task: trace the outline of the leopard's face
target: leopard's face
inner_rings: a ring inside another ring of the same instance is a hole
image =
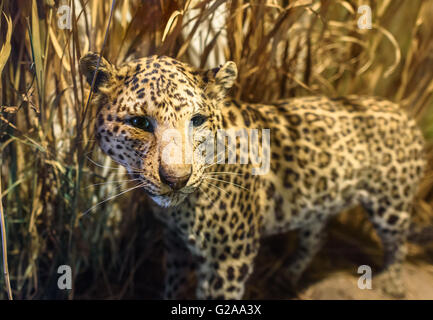
[[[205,71],[197,70],[172,58],[155,56],[134,61],[117,68],[102,58],[94,87],[94,99],[99,107],[95,131],[100,146],[112,159],[125,167],[131,175],[136,186],[141,186],[158,205],[168,207],[177,205],[198,188],[203,180],[204,171],[211,164],[200,153],[200,145],[211,135],[216,136],[217,131],[221,126],[221,115],[218,106],[227,91],[232,85],[236,77],[236,65],[232,62],[226,63],[223,67]],[[89,53],[80,60],[81,70],[91,85],[98,58],[97,54]]]

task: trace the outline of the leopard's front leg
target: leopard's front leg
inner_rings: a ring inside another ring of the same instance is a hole
[[[190,283],[189,279],[196,266],[194,259],[190,252],[179,237],[172,231],[168,229],[164,231],[165,235],[164,239],[165,249],[165,276],[164,299],[185,299],[188,292]]]
[[[197,299],[242,299],[245,289],[245,284],[253,270],[253,261],[257,252],[252,252],[250,248],[254,248],[252,243],[242,243],[232,247],[230,253],[223,251],[218,252],[214,255],[204,257],[198,266],[197,275],[198,280],[197,289]]]
[[[289,278],[289,280],[295,288],[301,276],[312,260],[323,244],[326,234],[324,231],[327,222],[319,221],[314,222],[316,223],[311,223],[302,227],[298,231],[298,247],[295,253],[288,266],[287,275]]]

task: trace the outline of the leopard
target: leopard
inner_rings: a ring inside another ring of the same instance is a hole
[[[97,53],[89,52],[80,58],[80,69],[90,86],[92,104],[96,106],[95,135],[102,151],[127,170],[151,201],[155,218],[164,225],[165,277],[163,299],[177,299],[183,295],[193,272],[196,279],[196,299],[242,299],[263,238],[291,231],[296,231],[296,250],[284,270],[294,287],[323,244],[330,219],[345,210],[361,205],[383,246],[383,280],[385,290],[395,297],[403,297],[402,263],[405,259],[414,198],[426,165],[424,137],[415,120],[396,103],[379,97],[355,95],[334,98],[318,95],[288,98],[271,103],[247,103],[231,97],[230,90],[235,85],[238,73],[236,64],[231,61],[212,69],[202,69],[170,57],[154,55],[115,65]],[[269,169],[254,172],[261,164],[241,157],[241,141],[249,138],[242,135],[235,137],[235,153],[240,159],[234,162],[215,160],[218,154],[208,157],[213,161],[168,161],[164,153],[170,144],[180,147],[174,151],[185,156],[189,140],[189,152],[204,146],[203,133],[230,130],[256,130],[262,148],[259,154]],[[165,133],[171,129],[181,133],[181,139],[167,139]],[[186,132],[198,137],[190,142]]]

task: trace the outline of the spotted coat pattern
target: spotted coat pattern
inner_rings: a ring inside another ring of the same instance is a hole
[[[219,68],[203,71],[168,57],[153,56],[137,60],[116,68],[102,57],[94,85],[94,102],[99,108],[96,124],[96,135],[102,150],[127,169],[159,207],[153,214],[166,225],[166,275],[165,298],[175,298],[181,296],[189,271],[195,270],[198,281],[196,294],[198,298],[242,299],[246,281],[253,270],[253,263],[259,249],[260,238],[294,229],[299,231],[298,249],[287,271],[295,284],[320,247],[327,221],[342,210],[361,203],[383,243],[385,254],[385,268],[388,278],[386,287],[389,292],[396,295],[404,294],[400,280],[401,264],[405,254],[405,242],[408,231],[412,200],[424,167],[423,138],[415,123],[395,104],[379,98],[352,96],[344,98],[311,97],[295,98],[271,104],[250,104],[234,100],[225,95],[234,82],[238,71],[232,61]],[[240,128],[270,129],[271,155],[270,171],[264,175],[251,175],[252,164],[193,164],[167,165],[160,158],[166,143],[163,138],[164,129],[184,130],[186,123],[198,115],[195,131]],[[80,60],[81,70],[91,84],[98,59],[97,54],[89,53]]]

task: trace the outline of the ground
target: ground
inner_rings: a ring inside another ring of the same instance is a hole
[[[310,285],[309,287],[301,291],[299,295],[299,299],[314,299],[318,300],[327,299],[335,300],[344,299],[364,299],[368,300],[373,299],[390,299],[390,297],[382,292],[379,288],[375,288],[373,279],[373,286],[372,290],[360,290],[357,286],[358,277],[352,274],[341,272],[336,272],[331,274],[326,278]],[[433,266],[426,264],[416,264],[409,262],[404,264],[404,277],[407,288],[406,299],[414,300],[425,299],[433,299]]]
[[[380,280],[373,277],[379,273],[382,259],[382,251],[371,225],[365,218],[365,214],[360,209],[358,213],[348,212],[331,222],[327,239],[323,248],[315,258],[303,277],[296,292],[292,289],[284,275],[284,262],[289,260],[296,241],[296,233],[282,234],[263,240],[261,249],[255,263],[255,270],[247,284],[245,299],[391,299],[379,289]],[[135,221],[134,229],[138,228],[138,238],[134,241],[136,245],[135,256],[136,267],[132,268],[127,267],[131,272],[124,270],[127,280],[116,277],[109,280],[109,287],[106,281],[94,285],[100,289],[90,295],[82,294],[76,296],[80,299],[160,299],[163,289],[163,257],[161,228],[147,212],[136,217],[140,221]],[[408,256],[403,271],[407,288],[407,299],[433,299],[433,243],[422,246],[409,244]],[[359,277],[357,270],[360,265],[370,265],[373,271],[372,290],[360,290],[357,285]],[[195,284],[192,277],[188,298],[194,298]],[[83,278],[79,283],[88,285],[90,279]]]
[[[382,254],[378,240],[368,230],[357,233],[338,222],[331,225],[329,235],[324,247],[307,270],[295,294],[284,277],[283,260],[276,260],[275,255],[284,255],[282,251],[291,251],[280,245],[279,252],[271,251],[290,237],[286,235],[265,242],[265,248],[259,258],[258,264],[267,262],[268,266],[258,267],[257,272],[252,276],[247,294],[248,298],[257,299],[332,299],[393,299],[380,289],[380,270]],[[429,244],[422,247],[409,243],[408,250],[408,256],[403,271],[406,288],[406,299],[433,299],[433,246]],[[359,276],[357,272],[358,266],[365,264],[371,266],[373,271],[372,290],[362,290],[357,287]]]

